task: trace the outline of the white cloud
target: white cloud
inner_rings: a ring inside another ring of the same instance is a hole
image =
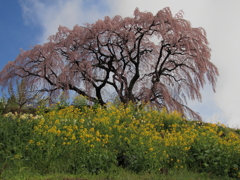
[[[220,73],[219,80],[217,86],[217,92],[214,98],[217,105],[222,111],[227,120],[227,124],[232,127],[240,126],[240,113],[239,109],[240,105],[240,99],[238,95],[240,91],[240,82],[237,77],[240,77],[239,65],[240,67],[240,62],[238,59],[240,56],[240,52],[238,46],[238,42],[240,38],[240,25],[236,21],[240,14],[238,7],[240,6],[239,2],[235,1],[221,1],[215,6],[209,7],[207,16],[209,17],[206,21],[209,23],[205,25],[209,27],[209,31],[208,36],[211,43],[212,53],[212,60],[218,68]]]
[[[39,43],[43,43],[46,42],[48,37],[56,33],[59,25],[65,26],[71,29],[77,24],[82,25],[82,24],[96,21],[98,19],[103,19],[105,13],[102,13],[102,10],[98,7],[104,7],[94,3],[90,4],[86,4],[83,0],[61,0],[49,1],[37,0],[33,1],[29,0],[20,0],[23,11],[23,16],[28,24],[33,24],[37,25],[42,28],[43,32],[39,38]]]

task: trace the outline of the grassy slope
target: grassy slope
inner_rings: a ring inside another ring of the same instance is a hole
[[[97,175],[93,175],[86,172],[82,172],[84,173],[76,175],[68,174],[58,174],[60,173],[46,174],[42,175],[37,172],[31,171],[33,170],[27,167],[22,167],[17,170],[8,166],[6,169],[1,169],[5,164],[0,164],[0,178],[6,179],[10,179],[15,180],[15,179],[42,180],[55,180],[59,179],[70,180],[96,180],[100,179],[105,180],[109,179],[116,180],[125,180],[129,179],[134,180],[163,179],[177,179],[175,180],[182,179],[214,179],[222,179],[226,180],[232,178],[224,177],[217,177],[216,175],[209,173],[200,173],[187,171],[186,169],[177,170],[175,169],[170,169],[168,175],[162,174],[158,172],[141,172],[137,174],[133,172],[128,171],[121,168],[110,169],[109,173],[101,172]],[[221,130],[226,134],[232,132],[240,137],[240,130],[233,129],[225,127]],[[187,121],[186,123],[190,125],[200,123],[196,121]],[[210,123],[202,123],[201,121],[201,126],[206,126]]]

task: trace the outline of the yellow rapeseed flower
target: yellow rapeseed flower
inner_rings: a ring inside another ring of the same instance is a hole
[[[23,156],[18,154],[14,156],[14,159],[21,159],[22,157]]]
[[[60,121],[57,119],[55,122],[55,124],[60,124]]]
[[[71,138],[72,140],[76,140],[76,137],[74,133]]]
[[[57,135],[60,135],[61,133],[61,131],[59,130],[57,130]]]
[[[35,141],[31,140],[30,139],[29,144],[33,144],[34,142]]]

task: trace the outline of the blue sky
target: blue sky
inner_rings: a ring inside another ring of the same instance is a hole
[[[11,61],[15,59],[18,54],[19,54],[20,50],[19,48],[28,49],[29,49],[30,45],[33,45],[37,43],[37,37],[41,32],[41,28],[36,26],[30,25],[26,25],[24,19],[22,15],[22,10],[20,4],[17,0],[11,0],[7,1],[1,0],[0,3],[0,41],[1,39],[0,49],[1,53],[0,54],[0,68],[2,69],[7,62],[11,60]]]
[[[8,61],[13,61],[19,53],[21,47],[25,50],[30,49],[30,46],[47,42],[47,38],[51,35],[56,33],[59,25],[66,26],[71,29],[76,24],[82,25],[85,23],[92,23],[98,19],[102,19],[107,15],[111,17],[115,15],[128,16],[132,16],[135,8],[139,7],[140,11],[150,11],[154,14],[165,7],[170,7],[174,15],[181,10],[185,11],[184,18],[190,21],[193,27],[202,27],[207,31],[207,35],[212,51],[211,61],[218,67],[220,74],[217,85],[217,92],[213,93],[210,87],[206,86],[202,91],[202,102],[189,102],[189,107],[200,113],[204,120],[210,122],[215,122],[219,121],[233,127],[240,126],[240,99],[239,95],[240,89],[240,80],[239,82],[240,73],[239,69],[240,65],[240,52],[239,48],[240,32],[239,18],[240,16],[240,1],[236,0],[51,0],[0,0],[0,70],[6,65]]]

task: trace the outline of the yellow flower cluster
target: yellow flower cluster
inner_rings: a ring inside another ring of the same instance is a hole
[[[178,149],[184,152],[189,150],[194,142],[199,138],[204,139],[205,137],[212,142],[218,142],[226,145],[239,143],[239,136],[233,133],[229,133],[226,137],[222,138],[220,137],[223,133],[222,131],[218,132],[218,125],[214,124],[209,124],[201,127],[196,123],[190,125],[183,122],[185,121],[181,118],[181,114],[177,112],[168,113],[164,110],[159,112],[155,110],[143,111],[139,115],[129,108],[131,107],[124,108],[124,106],[117,107],[108,105],[108,108],[101,108],[94,110],[90,108],[82,111],[72,106],[58,111],[53,111],[45,115],[34,128],[36,132],[46,135],[53,134],[60,138],[64,142],[60,143],[65,145],[69,144],[76,143],[90,144],[90,147],[96,147],[92,145],[96,143],[104,146],[109,143],[111,139],[117,141],[117,139],[129,143],[138,142],[140,145],[143,144],[148,146],[147,151],[152,152],[156,149],[159,153],[161,151],[157,148],[152,148],[157,145],[163,145],[166,147],[178,147]],[[167,119],[172,122],[181,120],[183,123],[175,123],[169,124],[167,129],[164,128]]]

